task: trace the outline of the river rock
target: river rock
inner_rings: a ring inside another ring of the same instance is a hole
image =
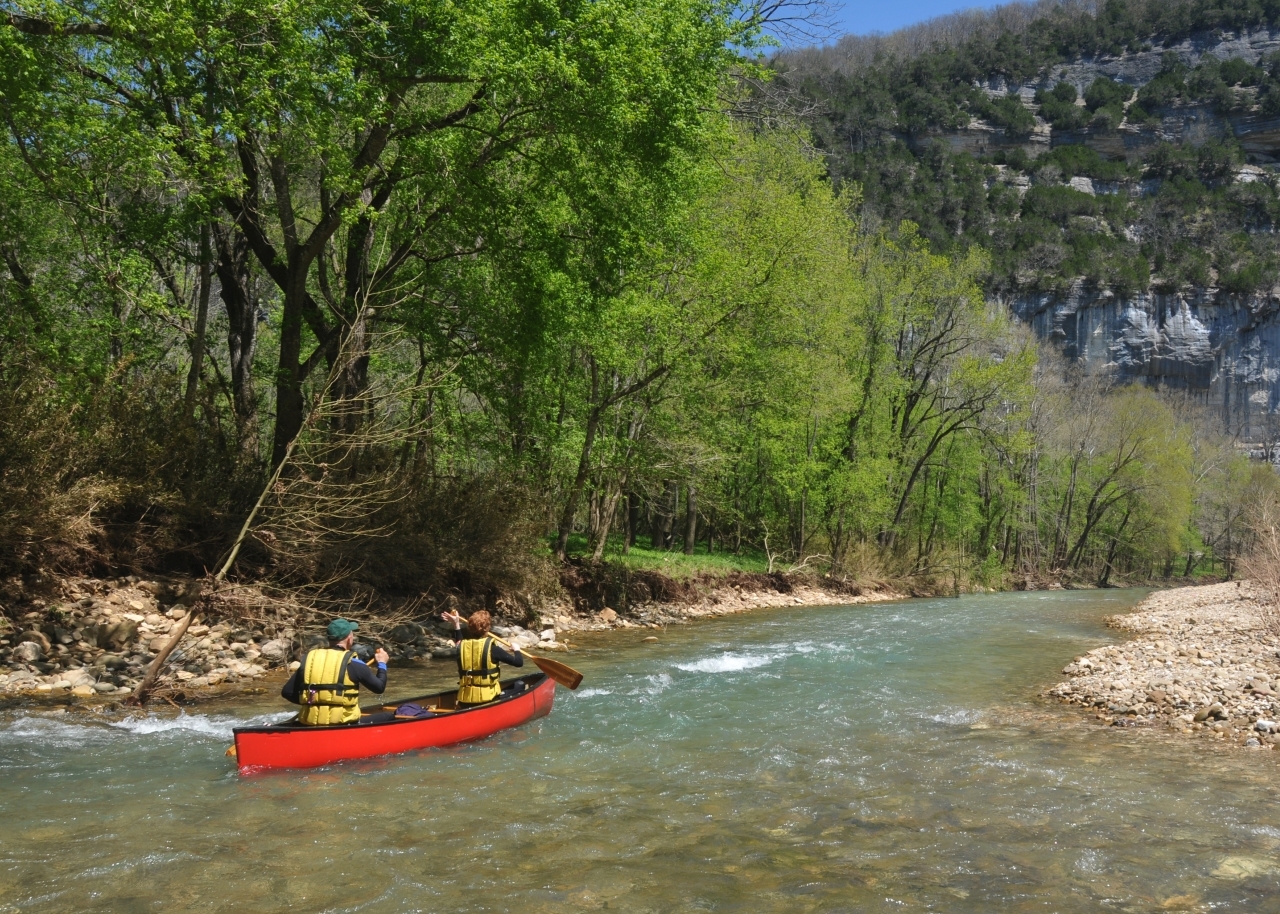
[[[98,626],[96,641],[98,647],[110,650],[119,650],[129,644],[135,639],[138,629],[138,623],[128,619],[123,619],[119,622]]]
[[[108,682],[99,682],[94,685],[93,688],[97,693],[110,693],[116,691],[117,687],[114,683]]]
[[[659,641],[659,638],[655,636],[648,636],[642,639],[642,643],[655,643]]]
[[[1218,878],[1235,880],[1268,875],[1280,869],[1273,861],[1264,859],[1242,856],[1231,856],[1223,859],[1219,865],[1211,874]]]
[[[20,642],[36,642],[40,647],[43,655],[48,655],[52,649],[52,643],[50,639],[43,631],[34,628],[22,633],[20,637]]]
[[[85,698],[94,696],[96,693],[93,687],[89,685],[77,685],[71,689],[71,693],[73,696]]]
[[[293,643],[288,639],[280,638],[265,642],[261,645],[260,654],[262,658],[272,663],[279,663],[285,661],[289,656]]]
[[[31,640],[27,640],[20,643],[17,647],[13,649],[12,656],[13,660],[17,662],[28,663],[34,663],[40,660],[45,656],[45,652],[40,644]]]
[[[597,617],[601,622],[610,623],[615,622],[618,617],[616,612],[611,608],[606,607],[597,613]]]
[[[411,644],[426,634],[426,630],[420,625],[411,621],[394,626],[387,634],[388,640],[400,644]]]

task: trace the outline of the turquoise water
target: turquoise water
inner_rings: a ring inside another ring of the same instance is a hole
[[[686,626],[644,645],[645,631],[586,637],[567,660],[587,675],[579,692],[559,691],[552,716],[476,744],[308,772],[239,778],[223,755],[232,725],[266,718],[288,706],[268,696],[188,714],[105,721],[13,711],[0,718],[0,912],[137,911],[680,911],[1280,911],[1280,822],[1275,812],[1275,753],[1214,754],[1175,739],[1084,724],[1078,713],[1035,698],[1073,655],[1114,638],[1099,620],[1137,602],[1137,591],[1010,594],[853,607],[770,611]],[[391,695],[408,695],[449,681],[446,663],[393,672]]]

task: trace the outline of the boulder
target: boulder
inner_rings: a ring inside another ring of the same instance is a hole
[[[46,654],[40,643],[30,640],[25,640],[13,649],[12,657],[15,662],[34,663],[42,659]]]
[[[73,689],[79,686],[86,686],[91,687],[97,678],[83,669],[71,671],[65,678]]]
[[[609,623],[615,622],[618,617],[616,612],[611,608],[606,607],[597,614],[597,618],[602,622]]]
[[[118,650],[133,642],[137,635],[138,629],[138,623],[129,619],[123,619],[113,623],[107,623],[97,626],[92,638],[92,643],[96,643],[97,647],[109,650]],[[90,638],[90,630],[86,628],[86,638]]]
[[[271,640],[262,644],[260,652],[262,658],[270,662],[277,663],[285,661],[289,657],[292,647],[292,640],[280,638]]]
[[[128,659],[127,655],[116,653],[109,653],[103,655],[96,660],[94,664],[113,671],[125,668],[128,664]]]
[[[52,650],[52,643],[49,637],[43,632],[37,629],[33,628],[22,633],[19,638],[20,642],[35,642],[39,645],[43,654],[46,655]]]
[[[73,696],[85,698],[91,697],[97,693],[91,685],[79,685],[72,687],[71,692]]]
[[[387,634],[388,640],[401,644],[407,644],[415,642],[420,637],[425,634],[425,630],[421,625],[411,622],[406,622],[395,626]]]

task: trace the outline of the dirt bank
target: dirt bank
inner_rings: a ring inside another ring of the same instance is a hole
[[[903,599],[906,595],[887,585],[857,585],[815,577],[805,578],[782,575],[736,573],[721,577],[706,576],[679,581],[650,572],[634,574],[625,589],[614,588],[613,598],[619,605],[608,605],[607,586],[594,579],[585,584],[575,579],[573,573],[562,575],[562,583],[569,598],[557,607],[552,618],[559,631],[594,631],[612,628],[661,627],[707,617],[727,615],[769,607],[843,605]],[[637,593],[648,599],[635,600]]]
[[[1130,613],[1107,620],[1110,626],[1137,634],[1133,640],[1092,650],[1062,669],[1071,679],[1047,690],[1047,696],[1092,710],[1096,719],[1112,725],[1153,727],[1230,746],[1270,750],[1280,743],[1280,640],[1265,627],[1257,598],[1247,582],[1179,588],[1152,594]]]
[[[0,636],[0,694],[15,702],[38,699],[87,704],[112,703],[132,694],[159,648],[169,639],[172,627],[192,611],[199,594],[198,582],[181,579],[154,580],[131,576],[116,579],[72,578],[47,579],[30,584],[14,579],[4,583]],[[467,612],[488,607],[497,617],[496,632],[524,648],[547,652],[569,650],[565,636],[574,632],[668,626],[696,619],[771,607],[859,603],[901,598],[890,588],[866,588],[777,575],[735,575],[679,581],[652,573],[629,575],[622,609],[591,604],[610,592],[596,577],[576,571],[564,598],[535,607],[517,600],[447,595],[437,602],[419,601],[412,610],[383,615],[383,622],[361,626],[362,640],[387,647],[394,663],[452,661],[457,652],[438,613],[443,606]],[[158,680],[157,695],[186,702],[251,686],[261,677],[286,675],[306,649],[325,643],[320,634],[325,619],[336,612],[283,603],[253,586],[219,593],[199,604],[200,620],[191,626],[167,662]],[[358,610],[346,614],[362,619]]]

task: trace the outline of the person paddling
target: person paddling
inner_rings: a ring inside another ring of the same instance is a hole
[[[462,634],[463,617],[457,612],[444,611],[441,616],[454,624],[453,639],[458,646],[459,686],[456,707],[462,709],[484,705],[497,699],[502,694],[498,663],[505,663],[513,667],[523,667],[524,659],[518,647],[509,652],[490,635],[491,615],[481,609],[466,619],[467,635]]]
[[[356,657],[353,647],[358,623],[339,618],[329,623],[326,631],[330,647],[311,650],[304,655],[299,667],[281,690],[282,698],[302,706],[297,718],[298,723],[310,726],[359,723],[361,719],[359,703],[359,687],[363,686],[375,694],[382,694],[386,688],[388,653],[380,647],[375,653],[376,673]]]

